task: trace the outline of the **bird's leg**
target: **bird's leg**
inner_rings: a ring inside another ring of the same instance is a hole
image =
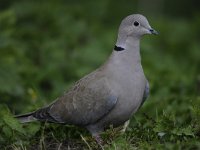
[[[103,143],[104,143],[100,135],[98,133],[97,135],[93,135],[94,138],[98,144],[102,147]]]
[[[95,140],[99,145],[102,149],[103,145],[102,147],[103,144],[103,141],[100,135],[100,134],[103,130],[104,129],[97,127],[99,126],[92,125],[90,125],[86,127],[88,130],[92,135]]]
[[[125,122],[123,128],[122,127],[121,133],[125,133],[126,130],[130,122],[130,120],[129,120]]]

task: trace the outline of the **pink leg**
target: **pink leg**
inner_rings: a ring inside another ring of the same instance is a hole
[[[101,146],[103,145],[103,141],[101,137],[99,136],[101,135],[96,135],[94,136],[93,136],[97,143]]]
[[[99,126],[92,125],[90,125],[86,127],[90,133],[91,133],[93,137],[101,148],[103,148],[103,146],[102,146],[104,143],[100,135],[99,135],[103,130],[104,129],[97,127]]]

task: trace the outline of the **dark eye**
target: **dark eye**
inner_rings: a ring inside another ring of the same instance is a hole
[[[139,22],[135,21],[134,24],[134,26],[139,26]]]

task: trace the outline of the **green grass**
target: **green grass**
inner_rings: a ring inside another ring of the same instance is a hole
[[[18,2],[13,1],[7,4],[8,6],[0,10],[0,90],[0,149],[28,150],[45,149],[101,149],[92,138],[90,134],[84,129],[72,126],[33,122],[28,124],[21,124],[13,118],[13,114],[20,114],[35,110],[49,103],[64,92],[76,81],[99,66],[107,59],[110,54],[116,39],[117,29],[121,19],[122,14],[130,14],[129,9],[123,9],[122,13],[111,14],[107,9],[112,5],[104,0],[94,4],[90,2],[79,5],[53,1],[45,2],[28,2],[24,1]],[[197,12],[196,16],[183,19],[163,16],[157,17],[148,17],[153,28],[159,31],[159,36],[146,36],[142,39],[141,46],[142,62],[145,74],[150,83],[150,95],[148,99],[141,108],[132,118],[129,126],[124,134],[120,133],[118,129],[111,129],[102,134],[102,136],[105,142],[104,149],[111,149],[115,150],[122,149],[200,149],[200,72],[199,68],[200,64],[200,54],[199,31],[200,22],[199,15]],[[98,6],[101,12],[88,9],[91,5]],[[126,8],[125,4],[121,7]]]

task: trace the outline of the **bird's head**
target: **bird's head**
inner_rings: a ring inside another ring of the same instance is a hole
[[[146,34],[158,34],[158,32],[153,29],[150,25],[147,19],[143,15],[137,14],[132,14],[134,15],[130,15],[123,19],[120,25],[119,30],[119,34],[126,34],[126,36],[131,36],[140,37]]]
[[[141,38],[143,35],[148,34],[152,34],[156,35],[159,33],[151,27],[147,19],[143,15],[137,14],[132,14],[123,19],[120,25],[118,33],[118,37],[116,45],[117,46],[124,48],[125,46],[126,40],[130,37],[136,39],[136,40]]]

